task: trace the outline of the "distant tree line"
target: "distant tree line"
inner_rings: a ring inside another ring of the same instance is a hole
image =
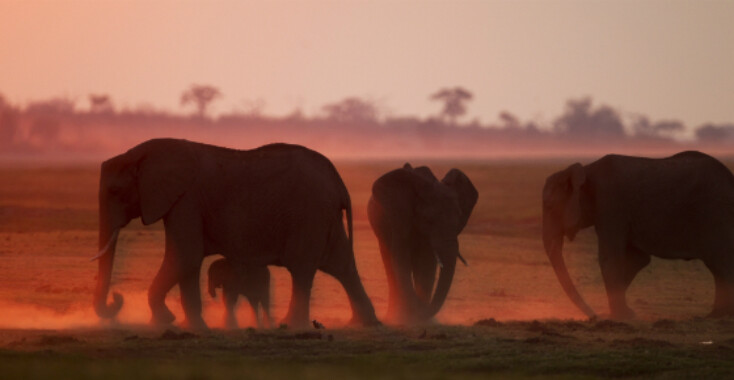
[[[323,106],[319,115],[306,117],[299,109],[284,117],[269,116],[263,113],[264,102],[260,101],[250,104],[247,111],[235,111],[212,117],[209,111],[211,105],[224,96],[219,89],[210,85],[191,85],[180,96],[181,107],[194,106],[192,115],[175,114],[144,106],[133,109],[117,109],[108,94],[88,94],[88,108],[80,109],[77,101],[66,98],[53,98],[21,105],[13,104],[0,94],[0,153],[24,152],[104,150],[104,142],[114,140],[117,135],[123,140],[170,135],[210,141],[229,141],[225,136],[236,136],[239,141],[286,141],[307,144],[331,144],[348,152],[355,148],[400,150],[407,147],[418,151],[422,148],[432,152],[446,150],[471,153],[491,144],[513,147],[540,146],[548,143],[567,148],[591,143],[620,144],[634,142],[653,142],[657,144],[676,144],[687,128],[683,123],[673,120],[652,121],[644,115],[624,116],[618,109],[605,105],[595,105],[590,97],[568,100],[562,113],[551,121],[542,124],[532,121],[525,122],[508,111],[501,112],[496,121],[484,124],[476,120],[461,122],[474,95],[462,87],[442,88],[427,97],[441,107],[434,116],[425,118],[409,116],[385,116],[374,102],[358,97],[350,97]],[[693,142],[722,146],[734,143],[734,123],[706,124],[696,127]]]

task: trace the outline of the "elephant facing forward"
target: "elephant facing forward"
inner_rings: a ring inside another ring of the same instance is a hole
[[[447,296],[454,276],[457,258],[466,264],[459,251],[458,236],[466,224],[478,198],[478,193],[467,176],[458,169],[451,169],[440,182],[427,167],[414,168],[407,164],[402,168],[394,170],[377,179],[373,185],[368,207],[369,221],[379,242],[380,250],[387,277],[389,290],[388,319],[398,323],[409,323],[429,320],[440,310]],[[441,268],[436,284],[437,267]]]
[[[724,165],[712,157],[699,152],[687,151],[662,159],[654,159],[614,155],[609,155],[585,166],[577,163],[548,177],[543,190],[543,241],[546,252],[563,289],[575,305],[589,317],[594,317],[595,313],[580,296],[569,275],[562,256],[564,236],[572,241],[579,230],[594,226],[598,239],[598,256],[612,318],[632,318],[634,314],[625,301],[626,290],[638,272],[649,264],[651,256],[669,259],[701,259],[713,275],[715,284],[715,299],[711,316],[734,315],[734,176]]]
[[[267,266],[257,266],[241,265],[226,259],[220,259],[213,262],[208,269],[208,293],[215,299],[217,287],[222,289],[222,297],[225,308],[225,327],[232,329],[238,328],[235,310],[236,303],[240,295],[244,296],[248,301],[252,309],[258,327],[273,326],[270,314],[270,272]],[[259,311],[262,310],[262,317]]]
[[[123,297],[114,292],[112,304],[107,301],[118,233],[133,218],[140,217],[146,226],[163,218],[166,244],[163,262],[149,290],[148,298],[154,324],[169,324],[175,319],[165,304],[166,293],[178,283],[187,325],[193,328],[207,328],[201,316],[200,269],[204,256],[215,254],[253,266],[277,265],[286,267],[292,276],[292,296],[285,323],[297,327],[307,327],[309,319],[309,301],[315,272],[320,269],[336,278],[345,289],[350,301],[354,322],[370,325],[378,323],[372,304],[363,288],[356,268],[352,246],[352,217],[350,197],[342,180],[332,163],[321,154],[297,145],[273,144],[250,150],[236,150],[175,139],[156,139],[145,142],[102,163],[99,193],[99,269],[94,297],[95,312],[102,318],[113,318],[122,306]],[[343,210],[346,210],[347,232],[343,222]]]

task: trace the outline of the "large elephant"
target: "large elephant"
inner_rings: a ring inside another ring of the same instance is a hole
[[[258,266],[244,265],[228,259],[220,259],[213,262],[208,269],[207,289],[211,297],[216,298],[216,288],[222,288],[222,298],[225,309],[225,327],[232,329],[238,328],[235,310],[236,303],[241,294],[248,300],[257,323],[258,327],[273,326],[270,314],[270,272],[267,266]],[[259,314],[262,309],[262,316]]]
[[[194,328],[207,328],[201,316],[200,269],[204,255],[218,254],[251,265],[278,265],[286,267],[292,276],[292,294],[289,310],[284,322],[294,327],[306,327],[309,320],[309,302],[315,271],[319,269],[333,276],[343,285],[349,298],[353,314],[352,321],[370,325],[379,323],[358,275],[353,252],[352,217],[350,197],[342,180],[332,163],[321,154],[300,146],[284,144],[273,144],[250,150],[234,150],[176,139],[156,139],[145,142],[102,163],[99,193],[99,270],[94,297],[95,312],[102,318],[113,318],[122,306],[122,296],[114,292],[112,304],[107,301],[118,233],[133,218],[140,217],[146,226],[163,218],[166,242],[164,260],[148,292],[153,324],[169,324],[175,319],[165,304],[165,295],[178,283],[187,326]],[[342,210],[346,210],[349,237],[344,227]]]
[[[701,259],[712,273],[715,280],[715,299],[711,316],[734,315],[734,176],[722,163],[704,153],[689,151],[661,159],[609,155],[585,166],[577,163],[548,177],[543,192],[543,243],[553,268],[562,287],[573,303],[590,318],[595,317],[595,313],[580,296],[569,275],[562,256],[564,236],[572,241],[579,230],[594,226],[598,239],[598,256],[612,318],[631,318],[635,314],[627,305],[625,297],[626,290],[638,272],[648,264],[651,256],[669,259]]]
[[[458,236],[465,226],[478,198],[478,193],[467,176],[458,169],[451,169],[440,182],[427,167],[412,168],[408,163],[403,168],[394,170],[377,179],[373,185],[368,207],[369,221],[379,242],[380,250],[387,277],[389,290],[388,319],[398,323],[408,323],[424,321],[433,317],[441,308],[448,294],[454,276],[457,257],[466,264],[459,251]],[[434,290],[438,265],[441,270]]]

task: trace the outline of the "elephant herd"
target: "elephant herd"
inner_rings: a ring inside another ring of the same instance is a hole
[[[234,310],[238,295],[246,296],[260,324],[273,325],[270,313],[270,275],[267,265],[285,266],[292,278],[291,301],[283,323],[299,328],[308,326],[311,288],[317,269],[336,278],[344,288],[349,299],[353,324],[375,325],[380,323],[360,279],[354,259],[352,210],[349,192],[333,164],[319,153],[298,145],[272,144],[251,150],[235,150],[182,140],[154,138],[102,163],[99,190],[99,234],[98,273],[93,304],[99,318],[113,319],[123,306],[123,297],[114,291],[108,301],[116,244],[120,229],[139,216],[145,226],[163,219],[165,231],[164,259],[148,291],[153,324],[170,324],[175,318],[164,302],[170,288],[178,284],[187,328],[204,329],[199,273],[205,256],[217,254],[225,257],[211,264],[208,273],[208,292],[213,298],[220,287],[226,310],[226,326],[237,327]],[[701,259],[715,277],[715,299],[711,316],[734,315],[734,175],[717,160],[700,152],[684,152],[662,159],[609,155],[585,166],[577,163],[548,177],[542,193],[543,211],[542,241],[553,269],[564,291],[575,305],[590,318],[596,315],[576,290],[561,255],[565,238],[572,242],[578,230],[593,226],[598,237],[598,256],[612,318],[631,318],[634,314],[625,301],[625,291],[638,272],[650,262],[650,256],[673,259]],[[427,168],[407,165],[382,175],[374,182],[368,208],[369,222],[377,238],[387,277],[389,293],[387,320],[401,324],[428,321],[441,309],[451,285],[458,260],[466,263],[459,250],[458,236],[465,226],[480,195],[468,177],[459,169],[451,169],[441,181]]]

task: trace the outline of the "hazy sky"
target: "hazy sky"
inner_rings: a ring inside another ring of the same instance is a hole
[[[207,83],[219,87],[225,96],[215,106],[216,111],[246,110],[246,103],[263,98],[267,114],[285,114],[299,107],[307,114],[319,112],[322,105],[352,95],[373,100],[392,115],[430,115],[441,108],[427,97],[441,87],[461,85],[476,94],[467,119],[477,117],[484,122],[495,121],[499,112],[507,109],[523,119],[549,120],[560,113],[567,98],[588,96],[631,113],[645,113],[655,119],[679,119],[693,127],[705,122],[734,122],[734,1],[406,1],[120,1],[18,1],[0,0],[0,92],[16,103],[59,95],[75,97],[86,106],[87,93],[109,93],[118,107],[134,107],[144,103],[179,112],[179,95],[190,83]]]

